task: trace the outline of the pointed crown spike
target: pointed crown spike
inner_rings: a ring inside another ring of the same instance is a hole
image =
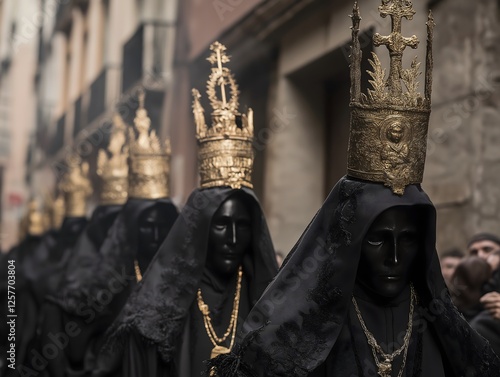
[[[196,126],[196,135],[199,146],[199,169],[202,188],[222,186],[229,186],[233,188],[240,188],[244,186],[252,188],[251,178],[254,158],[253,147],[253,113],[250,108],[246,114],[239,113],[239,95],[238,86],[229,68],[222,66],[231,60],[226,54],[226,47],[217,41],[210,46],[212,53],[207,60],[213,65],[207,84],[207,95],[213,109],[212,114],[212,123],[209,128],[205,121],[204,110],[200,102],[201,95],[198,90],[193,89],[193,110]]]
[[[151,199],[167,198],[169,195],[169,182],[170,160],[169,141],[163,146],[156,134],[155,130],[151,130],[151,121],[145,106],[145,93],[143,89],[138,94],[139,106],[136,112],[136,116],[134,120],[134,128],[129,128],[129,162],[128,185],[128,198]]]
[[[99,205],[121,205],[125,203],[127,199],[128,179],[128,166],[127,162],[128,156],[128,148],[126,144],[127,139],[126,126],[120,115],[116,113],[113,118],[113,125],[108,146],[106,150],[102,149],[99,152],[97,162],[97,175],[102,179],[102,188],[99,201]]]
[[[382,18],[391,17],[392,23],[391,32],[387,37],[376,33],[373,37],[373,45],[378,46],[385,45],[390,53],[390,64],[388,76],[377,55],[373,53],[369,62],[372,68],[368,73],[370,87],[365,94],[361,92],[361,50],[358,38],[360,19],[358,6],[355,2],[352,18],[351,79],[351,124],[348,155],[348,175],[356,178],[382,183],[391,188],[395,194],[402,195],[406,185],[422,183],[427,143],[427,136],[431,105],[432,65],[432,37],[433,27],[428,20],[428,28],[425,88],[425,97],[418,90],[420,71],[420,64],[415,57],[409,68],[403,68],[403,53],[407,47],[417,49],[419,42],[417,36],[406,37],[402,35],[402,19],[412,20],[415,13],[411,0],[383,0],[378,9]]]

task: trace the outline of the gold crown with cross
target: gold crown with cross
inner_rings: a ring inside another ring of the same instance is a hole
[[[392,33],[386,37],[376,33],[373,37],[374,46],[387,46],[391,60],[388,76],[377,55],[373,53],[369,62],[372,68],[369,73],[371,89],[367,89],[367,94],[361,93],[361,66],[362,54],[359,39],[359,28],[361,19],[357,3],[355,3],[352,16],[351,79],[351,116],[348,158],[348,175],[360,179],[382,183],[391,188],[395,194],[402,195],[407,185],[422,183],[427,145],[427,136],[431,107],[432,71],[433,64],[432,45],[434,21],[430,12],[427,23],[427,37],[425,87],[423,96],[418,90],[420,71],[420,64],[415,57],[409,68],[403,68],[403,52],[408,47],[416,49],[419,43],[417,36],[407,37],[402,36],[402,19],[412,20],[415,13],[411,0],[383,0],[378,9],[382,18],[391,17],[392,23]]]
[[[102,181],[102,188],[99,200],[99,205],[122,205],[127,201],[128,193],[128,146],[126,145],[127,133],[127,127],[119,114],[115,114],[113,118],[112,130],[107,150],[100,149],[97,159],[97,168],[96,172]]]
[[[156,134],[155,130],[150,130],[151,122],[144,105],[145,99],[145,94],[142,89],[139,93],[139,105],[134,122],[134,128],[129,128],[129,161],[128,184],[128,197],[139,199],[154,199],[167,198],[169,195],[169,182],[170,160],[171,149],[170,148],[170,142],[167,138],[163,146]]]
[[[252,174],[254,156],[253,145],[253,112],[250,108],[246,114],[241,114],[238,110],[239,104],[238,99],[239,93],[237,84],[229,68],[222,66],[231,60],[225,53],[226,47],[218,42],[214,42],[210,47],[212,54],[207,60],[214,66],[207,82],[207,94],[213,109],[212,116],[212,124],[209,128],[205,121],[204,110],[200,103],[201,96],[198,90],[193,89],[193,110],[196,126],[196,135],[199,147],[198,157],[200,178],[202,188],[222,186],[228,186],[234,188],[253,187],[251,178]],[[230,99],[227,99],[226,86],[229,86]],[[217,94],[220,93],[220,100]]]

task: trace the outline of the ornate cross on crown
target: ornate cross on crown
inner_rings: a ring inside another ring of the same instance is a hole
[[[406,47],[410,47],[414,49],[418,48],[419,40],[415,35],[409,38],[402,36],[402,19],[412,20],[415,13],[411,1],[405,0],[383,0],[379,8],[380,14],[383,18],[390,16],[392,20],[392,33],[388,36],[382,36],[378,33],[374,34],[373,41],[375,46],[386,45],[390,53],[390,71],[387,84],[391,96],[397,97],[402,94],[402,86],[401,81],[403,68],[402,67],[402,61],[403,53]]]

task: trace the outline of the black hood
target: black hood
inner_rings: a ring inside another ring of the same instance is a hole
[[[344,177],[336,185],[285,261],[277,276],[264,293],[246,320],[234,355],[218,358],[215,363],[221,376],[231,375],[237,371],[243,375],[268,376],[306,376],[324,362],[333,348],[346,321],[354,288],[363,239],[374,219],[387,209],[398,206],[419,206],[424,215],[425,234],[415,273],[414,283],[421,305],[439,314],[429,321],[434,330],[447,358],[452,364],[456,376],[491,376],[492,365],[500,365],[499,361],[481,337],[471,329],[452,303],[441,274],[439,260],[435,249],[436,233],[436,211],[431,201],[419,185],[408,186],[402,196],[394,195],[390,189],[379,184],[365,182]]]
[[[171,361],[191,306],[196,296],[205,268],[210,225],[213,216],[222,203],[233,195],[237,194],[244,198],[251,210],[253,239],[252,249],[243,264],[244,273],[248,280],[250,299],[254,304],[277,271],[275,255],[268,229],[260,206],[252,190],[244,189],[219,188],[201,189],[195,190],[190,196],[177,221],[152,262],[143,279],[132,295],[111,329],[108,347],[120,344],[120,338],[133,329],[148,341],[157,345],[160,354],[166,363]]]

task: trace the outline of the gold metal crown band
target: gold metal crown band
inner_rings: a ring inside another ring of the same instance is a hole
[[[86,216],[86,203],[87,199],[93,192],[89,177],[89,166],[87,162],[82,162],[78,156],[73,156],[72,159],[67,161],[68,163],[69,170],[63,177],[59,185],[59,191],[64,195],[65,211],[65,217],[82,217]]]
[[[126,202],[128,194],[128,147],[126,144],[126,126],[121,117],[117,113],[113,120],[113,128],[107,150],[99,150],[97,162],[97,173],[102,180],[102,189],[99,202],[102,205],[120,205]]]
[[[239,104],[238,99],[239,93],[237,84],[231,72],[227,67],[222,66],[231,60],[225,53],[226,47],[216,41],[210,47],[212,54],[207,60],[216,66],[212,68],[207,84],[207,94],[213,109],[212,116],[212,124],[209,128],[205,121],[204,110],[200,102],[201,95],[198,90],[193,89],[193,110],[196,126],[196,134],[199,146],[199,169],[202,188],[222,186],[229,186],[233,188],[253,187],[251,178],[253,167],[254,154],[252,145],[254,129],[253,124],[253,112],[250,108],[247,114],[241,114],[238,110]],[[226,97],[226,85],[229,85],[230,99]],[[241,117],[241,128],[237,124],[236,119]],[[220,91],[221,99],[216,95]]]
[[[412,62],[410,68],[404,69],[402,65],[403,53],[406,47],[417,48],[419,41],[416,36],[404,37],[401,33],[402,19],[412,20],[415,13],[411,0],[382,0],[379,10],[381,17],[392,17],[392,33],[388,36],[374,35],[373,40],[375,46],[386,45],[390,54],[390,69],[387,77],[378,57],[374,52],[369,62],[373,70],[368,72],[372,89],[368,89],[367,94],[361,93],[361,62],[362,54],[358,36],[361,19],[357,3],[355,3],[352,16],[351,83],[351,125],[348,155],[348,175],[357,178],[382,183],[391,188],[395,194],[402,195],[406,185],[422,183],[427,144],[427,136],[431,105],[432,69],[433,62],[432,53],[432,44],[434,21],[430,12],[427,24],[427,42],[425,92],[423,97],[418,91],[420,65],[416,57]]]
[[[135,129],[129,129],[129,160],[128,197],[132,198],[147,199],[152,199],[167,198],[169,195],[169,185],[170,155],[171,153],[169,140],[166,140],[163,148],[154,130],[150,130],[151,121],[144,106],[145,93],[142,90],[139,94],[139,105],[134,122]]]

